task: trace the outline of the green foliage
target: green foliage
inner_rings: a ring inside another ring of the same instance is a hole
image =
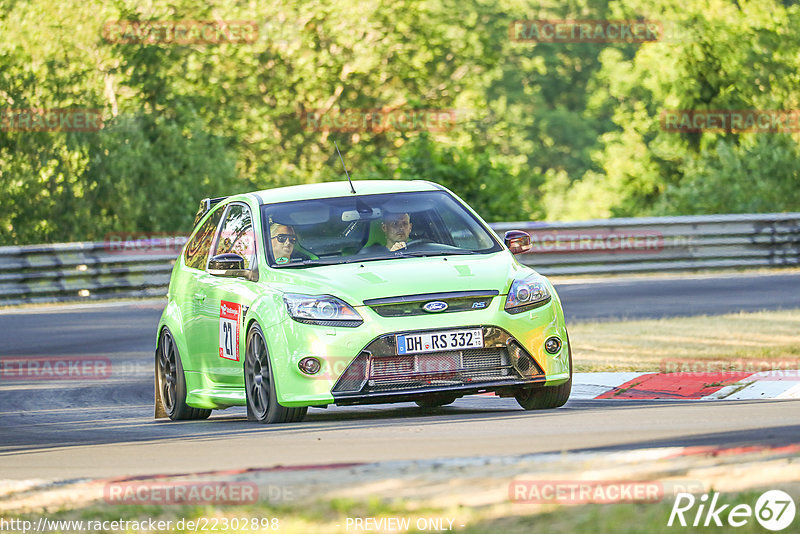
[[[400,152],[400,165],[396,173],[396,178],[430,180],[445,186],[471,205],[481,207],[481,215],[488,221],[526,220],[537,206],[531,201],[533,186],[518,179],[514,188],[509,188],[508,178],[512,173],[510,165],[504,163],[498,158],[493,158],[486,152],[476,153],[434,143],[428,136],[422,136],[403,146]]]
[[[81,177],[89,188],[83,196],[84,203],[93,207],[89,220],[101,220],[108,231],[145,232],[184,230],[188,231],[191,223],[187,219],[187,207],[197,204],[200,198],[235,194],[251,189],[243,180],[236,180],[235,162],[223,139],[207,133],[199,121],[181,123],[154,115],[120,115],[103,130],[103,135],[90,148],[90,161]],[[102,239],[103,235],[98,235],[91,227],[84,230],[84,235],[91,239]]]
[[[669,42],[643,44],[631,59],[611,48],[603,52],[596,102],[616,102],[613,118],[616,127],[603,135],[602,149],[593,154],[601,172],[589,171],[576,183],[551,185],[550,194],[561,200],[570,215],[580,212],[593,217],[669,214],[792,211],[800,210],[795,156],[799,137],[767,132],[732,133],[708,131],[701,133],[676,133],[662,130],[658,119],[664,110],[798,110],[798,68],[800,64],[800,39],[793,29],[800,20],[799,6],[761,0],[736,3],[716,0],[690,5],[663,0],[656,3],[631,1],[615,4],[617,18],[628,18],[635,12],[649,19],[675,21],[676,38]],[[775,201],[777,191],[784,192],[792,190]],[[593,197],[599,200],[591,204],[586,200]]]
[[[400,0],[359,0],[345,4],[326,0],[256,3],[219,0],[210,3],[118,0],[111,2],[0,2],[0,111],[36,108],[95,108],[101,110],[105,126],[96,132],[24,132],[0,128],[0,244],[102,239],[106,233],[120,231],[186,232],[198,200],[205,196],[342,178],[332,141],[337,139],[355,178],[429,179],[447,185],[489,220],[561,219],[658,214],[798,210],[798,136],[767,133],[674,133],[661,130],[659,114],[668,109],[800,109],[800,6],[775,0],[709,1],[688,5],[672,0],[573,0],[543,4],[522,0]],[[525,43],[509,39],[509,23],[519,19],[638,19],[674,21],[678,37],[661,43]],[[250,44],[120,44],[103,39],[104,23],[119,21],[245,20],[258,24],[258,38]],[[458,121],[445,131],[314,132],[302,119],[310,110],[456,109]]]
[[[678,184],[667,187],[655,208],[657,213],[671,214],[676,212],[686,214],[776,212],[796,210],[800,207],[800,146],[788,136],[778,135],[769,137],[761,136],[750,137],[740,146],[723,139],[719,140],[716,147],[704,149],[697,158],[688,161],[682,171],[683,177]]]

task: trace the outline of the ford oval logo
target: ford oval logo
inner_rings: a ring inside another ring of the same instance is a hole
[[[423,309],[428,312],[438,312],[443,311],[448,308],[448,303],[441,301],[430,301],[423,305]]]

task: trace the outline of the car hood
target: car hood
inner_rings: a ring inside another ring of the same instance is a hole
[[[428,293],[479,290],[496,290],[501,294],[505,294],[514,278],[522,271],[531,272],[529,268],[518,263],[510,253],[503,251],[497,253],[472,256],[444,256],[416,258],[401,258],[346,264],[294,269],[282,269],[272,286],[280,291],[310,294],[328,294],[336,296],[355,306],[363,305],[364,300],[387,297]]]

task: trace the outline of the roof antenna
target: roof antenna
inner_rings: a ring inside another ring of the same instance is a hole
[[[347,177],[350,184],[351,190],[353,194],[357,194],[353,186],[352,180],[351,180],[345,164],[342,157],[341,153],[339,149],[338,145],[335,140],[334,143],[343,166],[345,172]]]

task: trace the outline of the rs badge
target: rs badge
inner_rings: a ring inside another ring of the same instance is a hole
[[[241,318],[241,304],[228,302],[223,300],[220,307],[219,356],[222,358],[239,361],[239,341]]]

